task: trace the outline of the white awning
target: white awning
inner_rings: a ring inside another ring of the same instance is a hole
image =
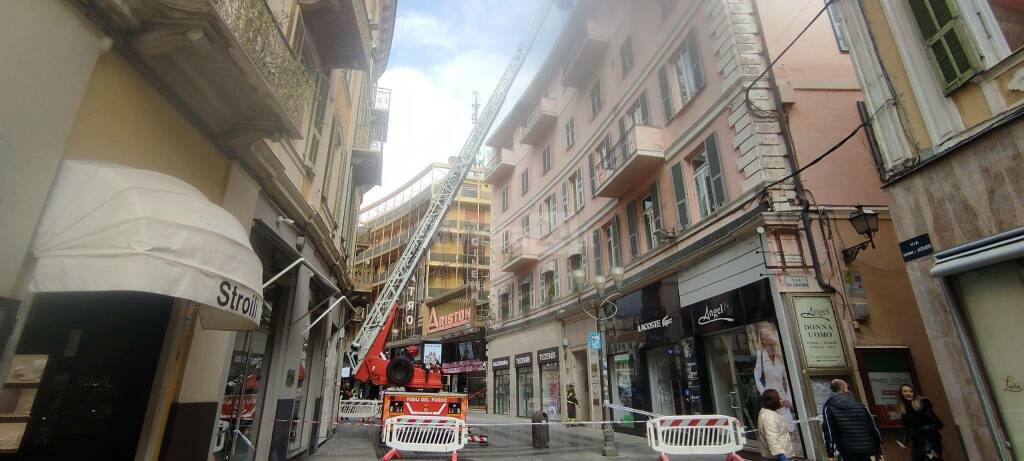
[[[247,233],[235,217],[211,202],[198,190],[181,180],[165,174],[107,163],[83,161],[64,161],[48,197],[33,243],[34,269],[28,289],[35,292],[101,291],[132,291],[156,293],[192,301],[199,304],[203,328],[225,330],[249,330],[257,328],[262,308],[262,264],[250,246]]]

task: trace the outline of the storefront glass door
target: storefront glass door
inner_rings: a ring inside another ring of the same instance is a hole
[[[747,428],[756,428],[760,405],[754,376],[755,356],[750,349],[746,327],[706,336],[705,341],[706,356],[715,413],[737,417]],[[748,444],[759,445],[757,432],[747,433]]]
[[[677,366],[669,355],[670,347],[647,350],[647,364],[652,400],[651,412],[660,415],[675,415],[677,406],[675,400],[678,392],[674,389],[672,367]]]
[[[559,362],[542,364],[541,367],[541,398],[544,411],[551,420],[561,420],[561,415],[560,379],[559,370]]]
[[[493,414],[509,414],[510,400],[509,390],[510,382],[509,369],[494,370],[494,405]]]
[[[521,367],[517,369],[517,416],[522,417],[529,417],[534,408],[533,385],[533,380],[532,367]]]

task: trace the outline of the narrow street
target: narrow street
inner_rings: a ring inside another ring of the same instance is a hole
[[[527,461],[596,460],[601,458],[602,436],[599,426],[567,427],[561,424],[550,425],[550,447],[543,450],[531,447],[531,426],[483,426],[473,430],[474,434],[488,435],[489,441],[488,445],[470,444],[458,454],[461,461],[513,459]],[[364,461],[379,460],[388,451],[374,442],[379,432],[375,427],[343,424],[337,427],[336,435],[319,448],[318,454],[302,458],[309,461]],[[649,448],[645,438],[616,432],[615,441],[620,456],[609,459],[634,460],[657,459],[657,454]],[[468,415],[469,422],[479,424],[508,423],[524,423],[527,419],[500,415],[489,415],[475,412]],[[450,454],[402,453],[402,459],[429,460],[450,460]],[[711,457],[672,457],[689,461],[720,460],[721,456]]]

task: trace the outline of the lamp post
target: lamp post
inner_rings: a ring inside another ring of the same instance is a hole
[[[866,236],[867,240],[845,249],[842,251],[844,262],[848,264],[852,263],[857,257],[859,252],[867,248],[869,244],[874,249],[873,235],[878,231],[878,213],[870,209],[866,209],[859,205],[853,213],[849,216],[849,221],[858,234]]]
[[[605,286],[607,281],[604,276],[594,276],[593,286],[600,300],[593,316],[582,304],[582,292],[585,291],[586,275],[583,270],[578,269],[573,271],[574,290],[578,297],[578,301],[582,310],[596,320],[600,337],[600,345],[598,352],[601,365],[600,378],[601,405],[603,418],[602,429],[604,444],[602,450],[602,454],[607,457],[614,457],[619,455],[615,444],[612,426],[608,421],[612,420],[611,409],[607,406],[610,401],[610,391],[607,379],[608,363],[605,351],[606,339],[606,320],[613,318],[617,311],[617,305],[610,300],[615,294],[605,297]],[[616,290],[621,289],[624,271],[621,267],[616,266],[611,268],[609,272]],[[609,314],[605,306],[609,305],[614,307]]]

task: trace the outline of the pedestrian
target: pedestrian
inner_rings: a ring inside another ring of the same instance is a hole
[[[761,396],[761,408],[758,419],[759,430],[771,456],[778,461],[789,461],[792,451],[791,441],[786,421],[779,411],[783,407],[781,395],[776,389],[766,389]]]
[[[576,413],[579,403],[574,388],[574,386],[571,382],[567,387],[566,399],[567,403],[567,421],[571,426],[575,426],[576,420]]]
[[[822,409],[823,429],[829,460],[856,461],[869,461],[875,456],[880,457],[882,452],[881,435],[869,410],[849,392],[849,385],[841,379],[833,379],[829,385],[834,395],[826,401]]]
[[[931,402],[910,385],[905,384],[900,387],[901,397],[897,404],[897,409],[902,416],[903,429],[901,446],[909,442],[911,446],[911,461],[941,461],[943,452],[940,431],[943,427],[941,420],[935,415]]]

